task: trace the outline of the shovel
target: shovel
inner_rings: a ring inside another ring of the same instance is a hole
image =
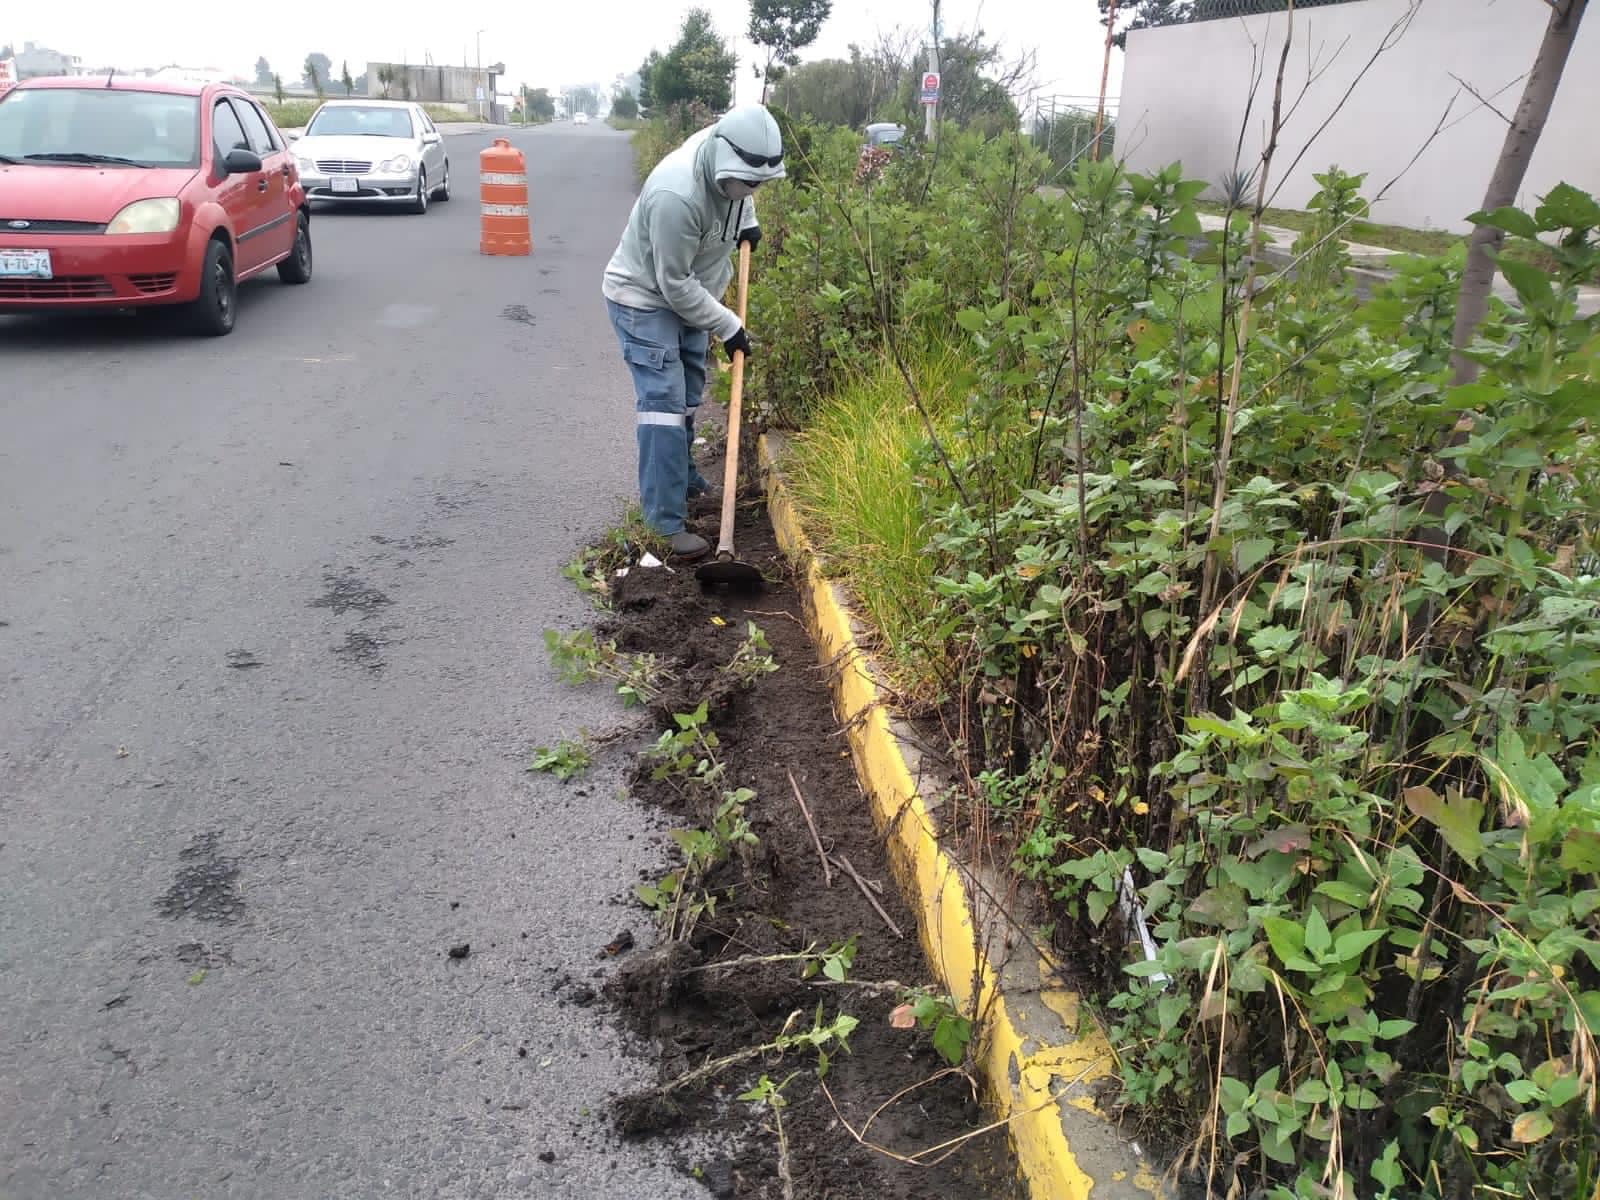
[[[760,589],[764,581],[761,572],[755,567],[736,558],[733,543],[741,424],[741,412],[745,359],[742,350],[733,354],[731,389],[728,412],[724,479],[719,540],[715,556],[697,567],[696,578],[704,584],[720,584],[748,590]],[[745,322],[751,248],[747,241],[739,246],[737,309],[741,324]]]

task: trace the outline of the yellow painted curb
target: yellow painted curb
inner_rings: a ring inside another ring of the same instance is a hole
[[[912,766],[917,752],[900,738],[881,699],[873,665],[858,643],[846,604],[818,568],[815,554],[777,469],[780,450],[773,436],[759,438],[759,461],[771,518],[780,547],[795,566],[809,630],[828,673],[838,715],[846,730],[857,772],[907,903],[917,916],[923,951],[962,1012],[985,1014],[976,1058],[998,1117],[1005,1119],[1032,1200],[1144,1200],[1160,1191],[1147,1161],[1096,1109],[1090,1088],[1114,1071],[1112,1049],[1092,1022],[1080,1023],[1077,997],[1053,984],[1050,964],[1007,958],[992,921],[989,947],[982,944],[968,873],[944,852]]]

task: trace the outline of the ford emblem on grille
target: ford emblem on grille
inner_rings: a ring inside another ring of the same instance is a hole
[[[19,230],[31,227],[31,222],[27,220],[22,220],[11,220],[8,224],[10,228]]]

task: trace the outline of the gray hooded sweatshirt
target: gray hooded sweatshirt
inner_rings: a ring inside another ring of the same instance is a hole
[[[607,299],[630,308],[673,310],[691,329],[708,330],[721,341],[735,336],[742,324],[737,314],[720,302],[734,273],[731,258],[739,233],[757,225],[753,199],[730,199],[723,190],[731,182],[760,183],[785,177],[783,164],[751,165],[738,151],[769,159],[783,152],[777,123],[762,105],[752,104],[736,107],[711,127],[692,136],[651,172],[632,211],[618,247],[605,270],[603,292]]]

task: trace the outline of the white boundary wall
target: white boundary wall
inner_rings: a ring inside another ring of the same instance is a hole
[[[1458,92],[1449,120],[1466,117],[1442,134],[1372,212],[1375,221],[1422,228],[1470,229],[1465,217],[1478,209],[1507,126],[1452,78],[1456,74],[1509,116],[1515,109],[1549,16],[1544,0],[1424,0],[1403,39],[1381,56],[1278,192],[1275,207],[1302,208],[1317,188],[1312,175],[1335,163],[1346,171],[1369,174],[1363,192],[1368,198],[1401,171],[1434,129],[1451,97]],[[1131,170],[1148,171],[1181,160],[1185,176],[1212,182],[1231,175],[1252,77],[1252,38],[1264,67],[1240,160],[1242,170],[1257,164],[1270,119],[1273,83],[1283,44],[1284,13],[1137,30],[1128,36],[1116,145]],[[1301,92],[1314,64],[1331,67],[1316,80],[1284,128],[1269,190],[1285,180],[1284,171],[1333,109],[1394,23],[1408,9],[1408,0],[1361,0],[1298,11],[1285,81],[1285,108]],[[1600,195],[1600,14],[1591,14],[1579,34],[1519,202],[1527,206],[1562,181]]]

